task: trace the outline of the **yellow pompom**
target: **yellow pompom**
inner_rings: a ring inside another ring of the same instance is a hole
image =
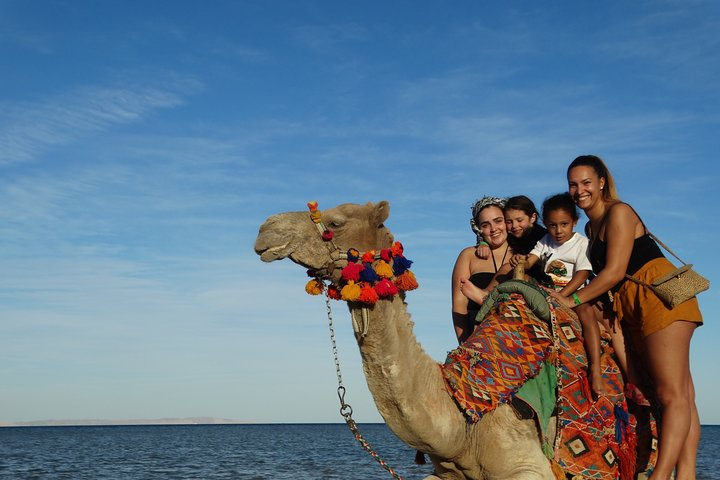
[[[315,223],[319,223],[321,219],[321,215],[322,215],[320,211],[314,211],[310,213],[310,216],[313,222]]]
[[[381,278],[387,278],[389,279],[393,277],[394,273],[392,268],[385,260],[380,260],[374,267],[376,274]]]
[[[341,296],[342,300],[349,301],[357,301],[361,294],[361,286],[357,284],[351,281],[341,289]]]
[[[305,287],[306,292],[311,295],[320,295],[323,290],[323,286],[322,282],[321,282],[316,279],[312,279],[308,281]]]

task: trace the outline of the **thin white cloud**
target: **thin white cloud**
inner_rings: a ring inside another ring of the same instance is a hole
[[[104,130],[113,126],[137,121],[161,109],[173,108],[182,105],[190,82],[180,82],[173,88],[160,88],[144,85],[116,87],[100,86],[91,86],[77,89],[60,96],[37,102],[11,103],[6,102],[2,107],[3,112],[0,117],[0,166],[34,159],[38,155],[55,146],[68,144],[91,133]]]

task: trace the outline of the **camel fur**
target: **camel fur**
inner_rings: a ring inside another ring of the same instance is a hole
[[[501,480],[505,479],[550,480],[555,479],[549,460],[544,456],[534,420],[520,420],[507,404],[485,415],[476,423],[469,423],[446,388],[439,364],[425,352],[413,333],[413,324],[403,298],[396,296],[391,300],[382,300],[369,309],[369,329],[365,336],[356,333],[367,383],[379,412],[390,429],[406,444],[428,454],[434,465],[434,474],[425,479],[482,480]],[[261,226],[255,245],[255,251],[265,263],[286,258],[337,283],[346,261],[333,261],[331,242],[324,241],[306,211],[284,213],[272,216]],[[322,223],[334,232],[333,242],[342,251],[353,248],[363,251],[391,248],[393,237],[384,224],[390,212],[388,201],[363,205],[345,204],[321,212]]]

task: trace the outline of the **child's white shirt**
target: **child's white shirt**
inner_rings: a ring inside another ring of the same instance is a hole
[[[573,236],[563,244],[559,244],[548,234],[542,237],[537,243],[530,254],[538,257],[543,270],[549,275],[557,288],[561,288],[567,285],[576,271],[588,270],[592,271],[592,267],[588,255],[588,239],[583,235],[575,232]],[[555,261],[562,262],[562,267],[558,268],[551,268],[548,272],[548,266]]]

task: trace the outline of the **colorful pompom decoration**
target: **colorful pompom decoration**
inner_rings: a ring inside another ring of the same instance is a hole
[[[327,290],[327,294],[330,299],[336,300],[340,300],[341,298],[341,293],[337,286],[333,285],[330,285]]]
[[[388,278],[384,278],[377,282],[374,287],[377,293],[380,298],[388,298],[398,294],[398,289]]]
[[[375,250],[371,250],[364,253],[363,254],[361,258],[362,263],[366,264],[374,262],[375,258]]]
[[[363,282],[360,295],[358,299],[360,302],[372,305],[376,303],[380,298],[375,290],[369,283]]]
[[[407,291],[417,289],[419,285],[414,275],[410,270],[407,270],[398,276],[397,276],[394,282],[398,289],[403,291]]]
[[[349,301],[356,301],[359,299],[361,292],[361,287],[353,281],[349,281],[347,285],[344,286],[341,290],[341,296],[342,300]]]
[[[401,256],[395,256],[393,260],[393,269],[395,276],[401,275],[403,273],[410,267],[413,262],[400,255]]]
[[[320,295],[323,291],[324,287],[322,282],[317,279],[312,279],[308,281],[305,287],[306,292],[311,295]]]
[[[378,276],[379,277],[388,279],[393,277],[393,271],[391,266],[384,260],[379,260],[374,268],[375,271]]]
[[[361,273],[365,267],[363,265],[355,263],[348,263],[348,265],[341,270],[341,276],[344,280],[357,282],[360,278]]]
[[[310,269],[306,272],[311,279],[307,282],[305,289],[308,294],[318,295],[325,291],[329,299],[356,302],[370,306],[375,304],[380,298],[389,299],[401,292],[412,290],[418,288],[418,283],[414,275],[409,269],[413,262],[403,256],[404,248],[400,242],[394,242],[391,247],[382,249],[378,256],[376,250],[369,250],[361,254],[357,249],[351,248],[346,251],[347,264],[341,271],[340,285],[326,285],[314,269]],[[317,200],[307,203],[311,219],[316,225],[324,241],[331,241],[334,237],[334,232],[326,227],[322,222]]]
[[[360,273],[360,280],[368,283],[373,284],[379,280],[379,278],[375,271],[372,267],[371,263],[365,263],[364,266],[365,267]]]

